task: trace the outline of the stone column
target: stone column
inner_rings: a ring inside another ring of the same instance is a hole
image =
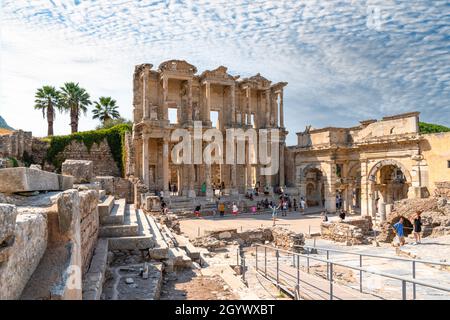
[[[190,164],[188,165],[189,171],[189,184],[188,197],[194,198],[196,195],[194,187],[195,179],[195,169],[194,164]]]
[[[246,189],[250,189],[252,186],[252,168],[251,164],[250,143],[248,142],[246,142],[247,149],[246,152],[246,169],[247,173],[246,182]]]
[[[265,92],[266,97],[266,101],[265,118],[265,123],[266,127],[268,127],[270,126],[271,114],[271,104],[270,89],[267,89]]]
[[[206,195],[207,198],[212,198],[213,196],[212,188],[211,183],[211,164],[205,164],[205,171]]]
[[[276,93],[273,95],[271,95],[272,100],[271,105],[272,106],[271,115],[275,127],[278,127],[278,108],[277,95]]]
[[[148,83],[149,71],[148,69],[144,69],[143,76],[143,117],[144,119],[148,119],[149,117],[149,112],[148,93]]]
[[[280,150],[279,169],[279,181],[280,187],[285,187],[285,181],[284,162],[284,149],[285,145],[284,141],[280,143]]]
[[[247,87],[246,90],[246,103],[247,121],[247,125],[251,125],[251,103],[250,105],[251,99],[251,91],[250,87]]]
[[[283,90],[282,88],[279,94],[280,98],[280,109],[279,107],[280,111],[279,111],[280,113],[279,115],[280,119],[280,127],[283,127],[284,129],[284,120],[283,103]]]
[[[205,119],[204,119],[206,123],[211,123],[210,115],[211,109],[211,95],[210,82],[206,81],[208,82],[205,82],[205,90],[206,102],[205,115]]]
[[[168,120],[168,107],[167,103],[168,99],[168,79],[167,77],[163,77],[163,120]]]
[[[231,123],[233,126],[236,122],[236,113],[235,96],[235,86],[234,84],[230,86],[230,90],[231,108]]]
[[[324,189],[325,195],[325,208],[330,212],[335,212],[336,210],[336,200],[335,179],[336,175],[335,170],[336,170],[334,162],[331,162],[323,165],[327,168],[325,168],[326,178]]]
[[[168,187],[169,179],[169,146],[168,139],[164,138],[163,145],[163,186],[164,196],[169,196],[169,191]]]
[[[143,182],[148,188],[150,183],[149,178],[149,161],[148,152],[149,148],[148,147],[149,141],[149,137],[147,134],[143,134],[142,137],[143,144],[142,151],[142,174]]]
[[[193,117],[193,111],[192,86],[192,79],[188,79],[190,80],[187,80],[188,86],[188,91],[187,95],[188,95],[187,115],[187,119],[188,123],[192,123]]]

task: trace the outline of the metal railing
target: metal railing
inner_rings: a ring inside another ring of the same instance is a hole
[[[307,263],[306,267],[309,274],[309,260],[319,261],[327,264],[327,279],[329,283],[329,287],[328,292],[330,300],[333,300],[333,270],[334,266],[338,266],[354,270],[359,271],[360,275],[360,292],[362,292],[362,273],[368,273],[387,278],[401,281],[402,295],[403,300],[407,300],[407,283],[413,284],[415,289],[415,285],[418,285],[446,292],[450,292],[450,288],[441,286],[407,277],[399,276],[392,274],[366,269],[361,266],[359,267],[353,266],[339,262],[333,261],[329,259],[329,252],[326,259],[311,256],[307,250],[307,254],[298,253],[265,245],[257,244],[256,247],[256,270],[266,278],[273,281],[277,287],[283,289],[294,297],[300,297],[300,258],[306,259]],[[280,253],[284,253],[292,256],[294,268],[296,265],[296,277],[280,269]],[[275,251],[276,263],[276,275],[271,279],[267,270],[267,250],[271,250]],[[295,280],[294,292],[289,286],[289,284],[283,284],[280,280],[280,274],[288,275]],[[262,270],[258,263],[258,248],[264,248],[264,265]],[[437,262],[435,264],[448,265],[448,264]],[[412,299],[416,299],[415,292]],[[362,265],[362,260],[360,260],[360,264]]]
[[[406,262],[411,263],[411,271],[412,279],[416,279],[416,264],[419,263],[431,265],[437,265],[446,267],[450,267],[450,263],[440,262],[441,261],[422,260],[381,255],[362,253],[348,251],[336,249],[332,249],[320,247],[315,246],[315,242],[313,246],[305,245],[294,246],[299,248],[307,249],[308,255],[312,249],[316,252],[321,251],[326,252],[326,256],[328,261],[330,258],[330,252],[359,256],[359,267],[363,267],[363,257],[367,257],[374,258],[392,260]],[[417,284],[413,283],[413,299],[416,300],[416,285]],[[363,276],[362,271],[360,271],[360,292],[362,292],[362,278]]]

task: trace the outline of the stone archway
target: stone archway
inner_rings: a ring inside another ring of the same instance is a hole
[[[391,211],[393,204],[397,201],[408,198],[408,192],[412,182],[409,170],[400,162],[392,159],[386,159],[378,162],[372,167],[368,174],[368,182],[370,206],[368,214],[375,216],[378,212],[383,220],[386,216]]]
[[[307,165],[303,170],[301,177],[301,195],[304,196],[308,207],[323,206],[324,204],[324,190],[323,186],[324,182],[324,175],[322,171],[319,166],[315,165]]]

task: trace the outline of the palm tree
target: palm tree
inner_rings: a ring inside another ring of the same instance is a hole
[[[71,120],[70,124],[72,133],[78,132],[78,125],[80,113],[82,112],[86,114],[88,106],[92,104],[90,100],[90,96],[85,89],[80,87],[78,83],[70,82],[66,83],[61,88],[61,105],[65,110],[70,112],[70,116]]]
[[[36,91],[35,98],[36,98],[34,108],[38,110],[42,110],[43,115],[44,119],[47,118],[48,126],[48,136],[52,136],[54,132],[53,131],[53,124],[55,117],[55,108],[61,111],[61,107],[59,103],[60,101],[60,92],[54,88],[56,87],[46,85]]]
[[[98,103],[96,100],[95,105],[93,111],[92,110],[93,115],[93,119],[98,119],[103,122],[104,125],[109,120],[121,118],[120,117],[120,115],[118,111],[118,107],[116,104],[116,100],[115,100],[110,97],[100,97]]]

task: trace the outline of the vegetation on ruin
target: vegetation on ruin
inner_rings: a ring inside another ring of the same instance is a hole
[[[431,133],[450,132],[450,128],[442,125],[432,124],[423,122],[419,122],[419,125],[420,133],[424,134]]]
[[[93,115],[93,119],[99,119],[104,124],[108,121],[120,118],[120,115],[118,111],[118,107],[116,104],[116,100],[115,100],[110,97],[101,97],[98,99],[100,100],[95,102],[94,108],[92,111]]]
[[[10,157],[8,158],[12,163],[13,167],[19,167],[19,165],[18,160],[14,157]]]
[[[123,173],[126,154],[125,153],[125,132],[131,132],[132,128],[131,124],[120,124],[110,128],[74,133],[69,135],[61,136],[54,136],[43,139],[48,141],[50,146],[47,152],[47,161],[53,164],[59,173],[61,169],[61,166],[65,159],[63,157],[62,153],[68,145],[70,145],[72,141],[83,143],[86,147],[88,151],[90,151],[94,143],[99,144],[106,140],[111,151],[112,156],[122,174]]]

